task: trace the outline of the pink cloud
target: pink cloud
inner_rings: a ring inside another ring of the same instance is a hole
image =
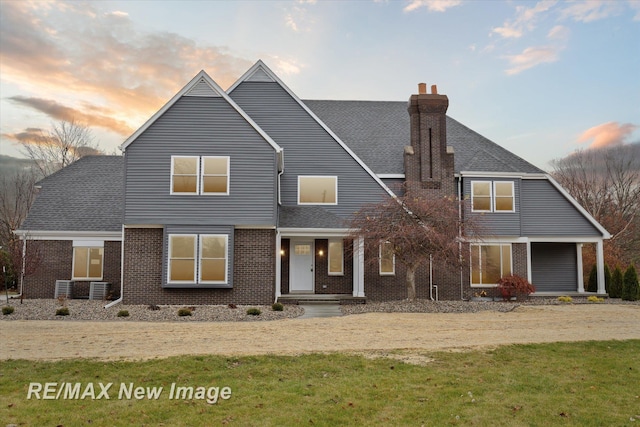
[[[631,135],[640,126],[629,123],[623,124],[616,122],[607,122],[589,129],[582,133],[578,139],[579,144],[591,141],[589,148],[599,148],[611,146],[622,145],[627,137]]]

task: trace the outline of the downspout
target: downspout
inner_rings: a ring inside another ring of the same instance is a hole
[[[278,302],[278,295],[281,289],[281,234],[279,228],[279,208],[281,205],[281,177],[284,172],[284,154],[282,150],[278,152],[278,168],[279,170],[277,176],[277,195],[276,218],[276,242],[280,242],[276,246],[276,275],[275,279],[276,283],[276,291],[274,294],[274,304]]]
[[[458,181],[458,198],[459,230],[459,235],[458,244],[459,250],[460,272],[460,296],[461,300],[465,301],[464,295],[463,282],[462,254],[462,175],[460,175]]]
[[[120,290],[120,297],[104,306],[105,309],[107,309],[122,302],[123,300],[123,296],[124,274],[124,246],[125,242],[124,235],[124,223],[122,226],[122,230],[121,253],[121,270],[120,285],[121,283]]]

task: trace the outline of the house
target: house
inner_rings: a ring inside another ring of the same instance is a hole
[[[470,272],[434,273],[440,299],[465,299],[509,273],[523,275],[536,285],[538,293],[584,293],[581,249],[583,244],[596,244],[599,276],[598,294],[604,294],[603,241],[610,236],[562,187],[543,171],[447,116],[448,98],[423,84],[407,102],[301,100],[260,60],[224,92],[203,70],[121,145],[125,156],[86,157],[41,181],[41,191],[19,232],[29,243],[42,245],[46,267],[24,280],[23,293],[29,298],[51,298],[56,279],[75,280],[76,289],[86,290],[90,281],[112,282],[116,294],[127,304],[266,304],[278,299],[298,299],[310,294],[329,294],[370,301],[406,298],[403,266],[394,262],[393,254],[382,245],[377,253],[364,253],[362,239],[350,239],[345,223],[361,206],[394,196],[401,183],[433,197],[447,195],[470,199],[474,215],[482,215],[490,234],[470,242],[472,255]],[[418,272],[418,297],[429,297],[429,271]],[[379,259],[378,263],[364,262],[371,258]]]

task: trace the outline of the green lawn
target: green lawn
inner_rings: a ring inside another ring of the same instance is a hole
[[[433,360],[421,366],[408,364],[389,358],[368,359],[360,356],[340,354],[298,356],[220,357],[193,356],[138,362],[65,361],[52,363],[23,361],[2,362],[0,372],[0,423],[33,426],[95,426],[166,425],[313,426],[362,425],[433,426],[456,425],[497,426],[568,426],[640,426],[640,340],[504,346],[494,350],[453,353],[422,353]],[[92,384],[97,398],[101,384],[113,383],[108,392],[110,399],[90,400],[90,389],[85,400],[43,399],[27,398],[31,383],[64,382],[73,384],[80,381],[82,393]],[[173,385],[193,388],[230,387],[231,397],[211,405],[195,396],[187,399],[169,399],[169,388]],[[127,388],[130,383],[135,387],[164,387],[157,399],[117,398],[121,387]]]

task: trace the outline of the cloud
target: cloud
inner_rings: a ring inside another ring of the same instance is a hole
[[[566,27],[560,26],[555,26],[548,32],[547,37],[550,42],[547,46],[530,47],[523,50],[523,52],[517,55],[509,55],[505,56],[511,66],[506,71],[506,75],[514,75],[531,68],[544,63],[551,63],[559,60],[559,54],[566,46],[569,35],[569,31]]]
[[[528,8],[523,6],[517,6],[515,19],[505,22],[502,27],[497,27],[492,30],[492,33],[496,33],[504,38],[519,38],[523,36],[524,32],[533,30],[536,26],[539,15],[550,10],[557,2],[557,0],[544,0],[537,3],[532,7]]]
[[[592,140],[588,148],[600,148],[612,146],[622,145],[625,141],[639,126],[634,124],[629,123],[621,124],[617,122],[607,122],[589,129],[582,133],[578,139],[578,143],[584,143]]]
[[[587,1],[575,1],[568,4],[570,5],[563,9],[561,15],[564,18],[570,18],[576,21],[587,23],[606,18],[619,13],[623,9],[622,2],[606,0],[589,0]],[[633,7],[633,2],[629,2],[629,6]]]
[[[292,59],[284,59],[274,55],[271,55],[270,58],[271,58],[270,62],[274,63],[273,67],[277,74],[286,75],[292,75],[299,74],[304,65],[303,65]]]
[[[122,120],[113,119],[114,111],[90,104],[85,104],[84,108],[80,110],[59,104],[56,101],[32,97],[14,96],[7,99],[17,103],[30,107],[47,115],[52,118],[63,121],[84,123],[90,127],[101,127],[125,136],[130,135],[135,129]],[[90,113],[84,112],[89,111]]]
[[[143,32],[130,19],[126,13],[120,11],[105,13],[98,9],[104,3],[54,2],[39,2],[3,2],[0,17],[2,80],[13,84],[33,96],[12,100],[59,119],[61,115],[73,113],[77,119],[121,133],[138,126],[164,103],[200,70],[205,68],[223,88],[229,85],[253,62],[229,53],[225,47],[198,44],[192,40],[170,32]]]
[[[407,6],[405,6],[403,10],[406,12],[411,12],[418,9],[426,6],[429,12],[444,12],[448,9],[462,4],[462,0],[411,0]]]

